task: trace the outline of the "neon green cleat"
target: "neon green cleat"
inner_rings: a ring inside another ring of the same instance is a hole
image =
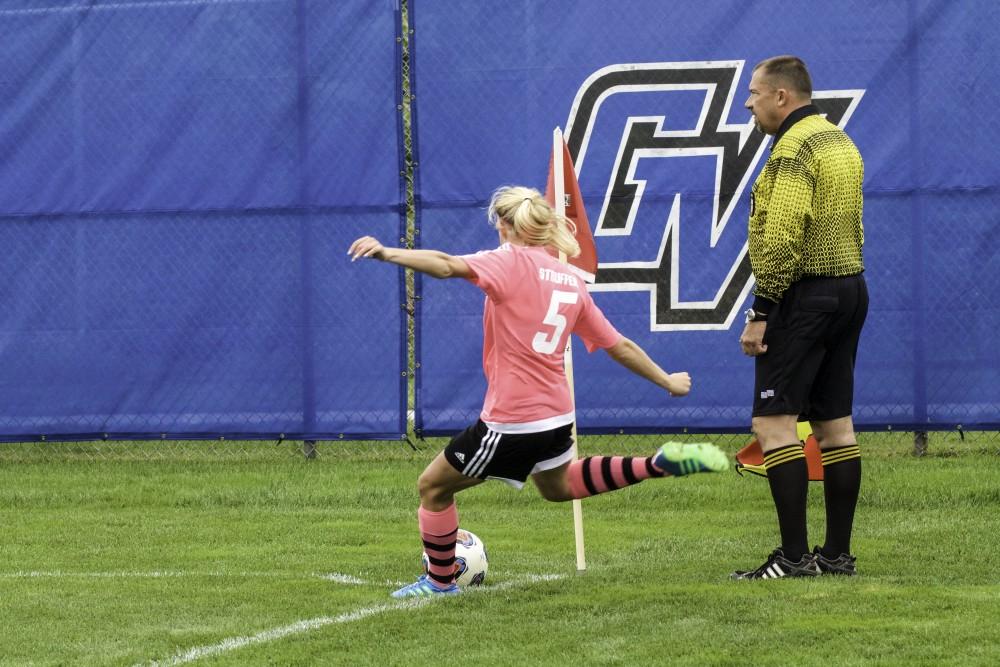
[[[685,444],[674,442],[664,443],[653,459],[652,464],[664,472],[674,476],[683,476],[700,472],[724,472],[731,466],[727,455],[715,445],[708,443],[701,443]]]

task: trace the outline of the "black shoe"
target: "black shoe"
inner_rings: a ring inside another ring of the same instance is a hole
[[[807,553],[802,555],[798,562],[794,562],[787,559],[780,548],[773,551],[763,565],[753,571],[736,571],[731,574],[731,578],[735,580],[746,580],[791,577],[814,577],[819,575],[820,571],[814,559],[814,554]]]
[[[813,552],[814,557],[821,574],[828,574],[850,576],[857,576],[856,557],[849,554],[843,553],[835,558],[829,558],[822,554],[820,546],[815,546]]]

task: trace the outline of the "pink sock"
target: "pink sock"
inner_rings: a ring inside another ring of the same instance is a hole
[[[568,472],[569,482],[573,498],[579,499],[615,490],[638,483],[648,478],[663,476],[662,472],[656,469],[652,464],[652,457],[643,458],[595,456],[574,461],[569,467]]]
[[[456,504],[452,503],[448,508],[438,512],[429,511],[422,506],[418,509],[418,523],[425,551],[429,559],[428,575],[431,583],[441,588],[449,587],[454,581],[455,548],[458,526],[458,516]]]

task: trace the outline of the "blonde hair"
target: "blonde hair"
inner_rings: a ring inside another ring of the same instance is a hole
[[[576,228],[573,222],[564,216],[558,215],[537,189],[520,186],[502,186],[492,193],[488,209],[488,218],[492,226],[498,230],[503,223],[510,224],[513,228],[514,235],[526,245],[537,246],[551,246],[571,257],[580,255],[580,248],[575,236]]]

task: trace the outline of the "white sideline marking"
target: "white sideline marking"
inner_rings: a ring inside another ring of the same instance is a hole
[[[7,573],[0,573],[0,578],[8,579],[27,578],[172,578],[190,576],[226,576],[226,573],[216,572],[209,572],[197,573],[178,571],[159,571],[137,572],[121,571],[113,572],[68,572],[56,570],[57,571],[19,571]]]
[[[309,631],[330,625],[355,621],[386,611],[398,609],[413,609],[428,603],[433,598],[417,598],[399,603],[377,605],[360,609],[333,617],[322,617],[301,621],[285,626],[268,630],[249,636],[230,638],[216,644],[193,648],[162,661],[153,661],[146,664],[150,667],[172,666],[188,663],[202,658],[235,650],[251,645],[273,641],[291,635]]]
[[[144,571],[72,572],[54,570],[56,571],[30,571],[0,572],[0,579],[66,578],[124,579],[203,577],[266,578],[295,578],[312,577],[347,585],[363,585],[371,583],[350,575],[336,573],[310,574],[240,571],[236,572],[216,571]]]
[[[138,663],[133,667],[165,667],[184,664],[207,657],[217,655],[252,645],[274,641],[292,635],[307,632],[330,625],[352,622],[389,611],[404,611],[418,608],[442,598],[413,598],[401,601],[365,607],[333,617],[321,617],[300,621],[284,626],[263,631],[252,635],[229,638],[215,644],[192,648],[161,661],[154,660],[147,663]],[[527,575],[495,585],[465,589],[465,594],[486,594],[511,588],[523,584],[559,580],[565,575],[555,574]]]
[[[328,573],[330,574],[314,575],[322,579],[337,583],[351,585],[362,585],[370,583],[366,581],[350,575],[337,573]]]

